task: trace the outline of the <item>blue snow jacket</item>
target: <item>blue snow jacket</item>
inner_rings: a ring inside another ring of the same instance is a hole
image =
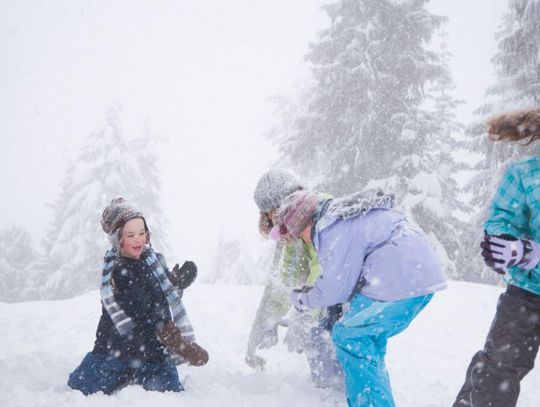
[[[540,243],[540,157],[536,157],[520,160],[513,163],[506,170],[490,206],[490,214],[484,225],[486,233],[494,235],[508,234],[517,238],[528,238]],[[531,270],[525,270],[515,266],[508,269],[506,279],[508,283],[519,287],[536,294],[540,296],[540,264]]]
[[[133,319],[137,326],[126,336],[121,336],[115,328],[109,315],[104,308],[97,328],[94,352],[108,353],[135,367],[140,363],[160,363],[168,359],[166,348],[157,337],[157,332],[168,322],[172,320],[170,309],[166,298],[157,279],[153,274],[150,266],[144,261],[149,252],[143,252],[140,259],[136,260],[131,258],[121,257],[112,273],[112,282],[115,292],[115,299],[127,315]]]

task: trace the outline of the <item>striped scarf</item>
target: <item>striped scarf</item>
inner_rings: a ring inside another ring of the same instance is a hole
[[[112,273],[118,260],[118,253],[116,249],[111,249],[105,254],[100,290],[102,304],[109,315],[117,331],[123,336],[127,335],[137,324],[127,315],[116,301],[114,295],[114,289],[112,283]],[[152,248],[148,247],[149,252],[144,260],[151,269],[153,274],[159,282],[159,284],[167,300],[171,314],[172,319],[181,332],[183,338],[189,341],[195,341],[194,332],[180,297],[171,283]],[[186,363],[183,358],[174,354],[170,354],[171,360],[176,364]]]

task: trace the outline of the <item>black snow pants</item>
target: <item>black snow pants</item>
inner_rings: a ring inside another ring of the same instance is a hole
[[[501,295],[498,301],[497,310],[485,343],[484,350],[480,351],[474,355],[467,370],[465,382],[458,395],[453,407],[512,407],[516,406],[520,390],[520,382],[534,366],[534,362],[540,343],[540,296],[515,286],[509,285],[506,292]]]

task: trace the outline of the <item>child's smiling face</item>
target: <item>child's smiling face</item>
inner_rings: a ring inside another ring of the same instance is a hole
[[[121,240],[122,242],[120,251],[122,256],[135,259],[139,259],[142,252],[143,248],[147,241],[147,238],[145,226],[143,219],[139,218],[128,220],[123,227]]]

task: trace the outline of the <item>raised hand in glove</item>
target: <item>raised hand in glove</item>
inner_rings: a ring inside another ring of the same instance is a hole
[[[209,356],[207,351],[196,343],[185,340],[182,336],[179,328],[171,320],[159,331],[158,335],[163,344],[172,352],[185,359],[190,365],[197,366],[205,365],[209,361]]]
[[[185,261],[181,268],[177,262],[170,273],[169,277],[172,284],[178,288],[183,290],[190,286],[193,283],[197,276],[197,268],[196,264],[192,261]]]
[[[484,239],[480,245],[485,264],[499,274],[504,274],[504,269],[508,267],[515,266],[528,270],[533,268],[540,262],[540,246],[533,240],[518,239],[510,235],[503,235],[497,236],[485,234]]]

